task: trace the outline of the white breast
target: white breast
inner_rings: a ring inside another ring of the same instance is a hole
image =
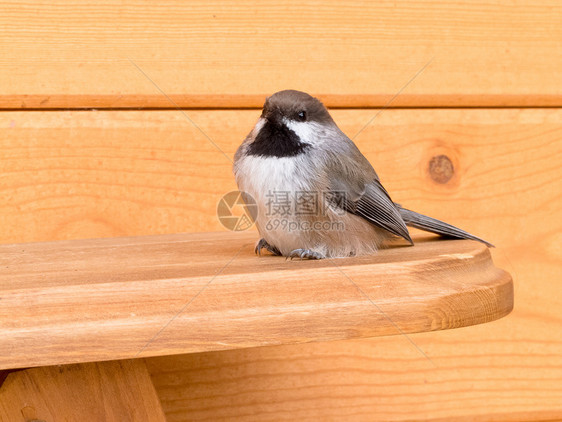
[[[258,215],[256,221],[256,225],[261,236],[269,243],[279,248],[283,254],[288,254],[291,250],[301,248],[303,232],[298,228],[302,218],[296,215],[295,198],[299,193],[315,190],[311,182],[315,176],[305,164],[302,157],[269,157],[247,156],[240,159],[236,166],[236,180],[240,190],[249,193],[254,199],[258,206]],[[288,208],[288,213],[279,212],[279,208]],[[290,224],[294,230],[287,230]],[[288,204],[284,203],[287,198]]]
[[[311,249],[321,253],[328,257],[345,256],[374,252],[380,242],[384,237],[380,231],[360,217],[343,212],[326,209],[323,199],[323,188],[328,188],[321,181],[326,179],[319,169],[311,168],[310,160],[305,161],[304,156],[276,158],[270,157],[244,156],[236,163],[235,174],[239,189],[250,194],[255,200],[258,206],[256,225],[260,234],[268,243],[277,247],[285,256],[295,249]],[[319,215],[296,215],[296,199],[301,192],[311,192],[317,196]],[[282,193],[290,202],[288,215],[272,214],[271,201],[275,199],[276,193]],[[317,230],[311,228],[312,222],[329,225]]]

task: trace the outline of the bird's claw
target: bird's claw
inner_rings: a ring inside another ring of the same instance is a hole
[[[324,255],[318,252],[308,249],[296,249],[292,251],[291,251],[287,258],[294,259],[292,258],[309,259],[324,259],[325,257]]]
[[[280,257],[281,253],[275,246],[270,245],[264,238],[261,238],[256,244],[255,249],[255,253],[259,256],[261,256],[261,251],[264,247],[266,249],[273,254]]]

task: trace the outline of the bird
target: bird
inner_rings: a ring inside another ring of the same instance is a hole
[[[282,90],[266,98],[260,118],[234,154],[233,171],[238,188],[246,202],[254,202],[257,213],[254,218],[260,237],[255,246],[255,253],[261,256],[263,248],[272,254],[288,258],[313,259],[337,258],[373,254],[387,245],[391,239],[401,238],[413,245],[407,226],[435,233],[445,237],[476,240],[492,247],[489,242],[444,222],[412,211],[394,202],[371,164],[351,139],[342,132],[320,100],[304,92],[293,90]]]

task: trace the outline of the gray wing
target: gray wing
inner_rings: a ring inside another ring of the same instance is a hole
[[[398,208],[391,199],[388,193],[380,182],[377,174],[369,162],[350,139],[341,133],[342,137],[336,145],[330,144],[331,149],[326,151],[325,162],[327,166],[327,176],[333,199],[337,201],[336,205],[350,213],[361,217],[373,224],[395,235],[402,237],[413,244],[407,228]]]
[[[413,245],[413,242],[399,210],[391,199],[389,195],[378,179],[373,180],[372,182],[364,185],[361,193],[353,191],[352,187],[346,185],[340,180],[333,184],[335,188],[332,192],[333,198],[337,206],[353,214],[361,217],[373,224],[405,239]]]
[[[342,133],[342,139],[333,150],[325,151],[325,160],[333,205],[345,210],[350,213],[361,217],[373,224],[407,240],[413,244],[406,225],[449,237],[470,239],[482,242],[491,247],[490,243],[465,231],[436,219],[408,210],[394,203],[380,181],[375,171],[353,142]]]

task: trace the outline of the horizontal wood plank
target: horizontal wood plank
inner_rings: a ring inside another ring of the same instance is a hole
[[[461,240],[439,241],[436,237],[418,238],[416,247],[395,247],[371,256],[335,260],[295,261],[273,256],[257,258],[253,249],[257,233],[226,233],[188,234],[6,245],[0,246],[0,294],[2,301],[0,312],[0,369],[119,359],[350,338],[367,337],[452,328],[492,321],[509,313],[513,305],[513,288],[510,275],[494,267],[488,249],[481,243]]]
[[[235,2],[222,0],[149,2],[140,0],[89,2],[76,2],[33,0],[23,3],[15,1],[3,2],[0,8],[0,108],[153,107],[260,107],[265,96],[282,89],[294,88],[320,95],[330,106],[357,107],[406,106],[562,106],[562,57],[560,43],[562,36],[562,5],[554,0],[503,0],[491,3],[460,1],[455,2],[427,1],[382,2],[295,1]]]
[[[223,195],[236,188],[231,167],[231,156],[259,117],[259,111],[190,111],[184,115],[178,111],[9,112],[0,113],[0,195],[0,241],[6,243],[93,237],[142,235],[192,231],[217,231],[223,229],[216,215],[217,204]],[[531,227],[537,234],[549,232],[538,222],[551,220],[559,209],[561,152],[562,110],[495,110],[387,110],[380,114],[371,110],[334,110],[333,116],[342,129],[352,137],[376,169],[394,200],[410,208],[450,222],[491,241],[499,248],[512,243],[514,232],[519,239]],[[432,159],[447,156],[454,170],[446,182],[429,169]],[[524,198],[545,198],[540,209],[534,200]],[[526,220],[528,213],[536,213],[534,219]],[[498,230],[499,223],[509,230]]]

